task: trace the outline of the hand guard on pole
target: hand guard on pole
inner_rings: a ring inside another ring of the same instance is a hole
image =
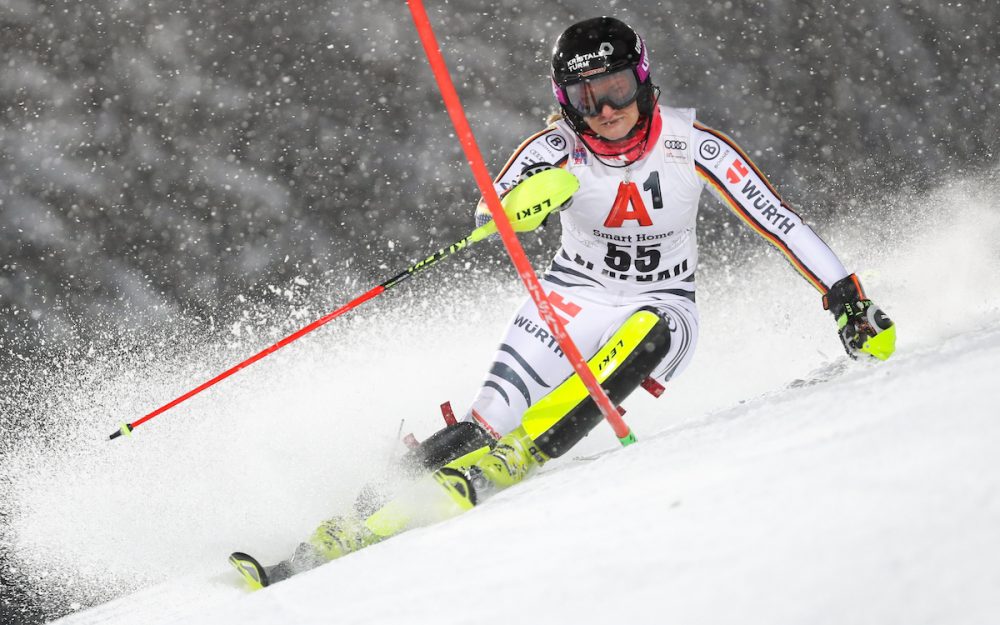
[[[831,311],[838,324],[838,334],[848,355],[856,360],[862,353],[879,360],[886,360],[894,353],[896,335],[894,322],[876,305],[866,296],[856,275],[852,274],[835,283],[823,297],[824,309]]]
[[[527,165],[519,175],[514,184],[500,196],[503,201],[528,178],[545,171],[558,168],[546,161]],[[553,208],[540,220],[526,220],[515,221],[512,216],[512,222],[515,232],[526,232],[536,230],[539,226],[544,227],[547,223],[548,218],[552,212],[557,212],[569,207],[572,203],[572,197],[557,207]],[[481,200],[475,212],[476,226],[480,227],[491,221],[492,217],[485,202]],[[496,241],[500,239],[498,234],[490,235],[490,240]]]

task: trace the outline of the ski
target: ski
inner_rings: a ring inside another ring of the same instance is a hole
[[[269,585],[269,581],[266,568],[250,555],[242,552],[233,552],[229,557],[229,561],[253,590],[259,590]]]

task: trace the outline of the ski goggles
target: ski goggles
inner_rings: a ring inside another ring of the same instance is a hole
[[[635,72],[629,67],[615,72],[598,76],[569,84],[562,88],[567,104],[580,114],[586,117],[598,116],[606,103],[615,109],[622,109],[636,101],[639,91],[639,86]]]

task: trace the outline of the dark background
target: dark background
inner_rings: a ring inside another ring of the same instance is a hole
[[[268,297],[267,285],[283,286],[302,275],[313,283],[349,275],[372,280],[467,232],[477,191],[453,135],[404,3],[377,1],[343,3],[259,1],[134,3],[111,0],[76,2],[9,0],[0,16],[0,316],[0,354],[38,357],[39,350],[88,347],[94,327],[143,325],[184,315],[228,315],[236,295]],[[702,121],[734,136],[814,223],[830,219],[849,196],[934,184],[944,177],[996,163],[1000,82],[996,29],[1000,8],[993,2],[768,1],[764,2],[611,2],[605,8],[637,26],[651,48],[654,79],[663,87],[665,104],[698,107]],[[551,42],[566,25],[596,13],[588,4],[563,2],[477,2],[452,0],[428,7],[479,142],[494,171],[553,107],[546,74]]]
[[[0,10],[0,384],[0,456],[24,423],[20,378],[28,368],[99,351],[128,350],[131,337],[150,329],[208,321],[222,326],[252,303],[273,309],[362,292],[430,251],[466,235],[478,193],[453,134],[403,1],[291,2],[230,0],[224,3],[6,0]],[[698,108],[700,120],[733,136],[813,223],[831,223],[850,215],[853,201],[937,186],[949,178],[994,167],[999,136],[998,2],[884,1],[651,2],[469,1],[429,2],[429,12],[481,148],[494,172],[522,138],[537,130],[553,107],[546,74],[551,43],[568,24],[595,15],[612,14],[633,24],[646,40],[664,104]],[[7,622],[36,622],[41,613],[0,559],[0,607]],[[738,247],[718,210],[702,217],[702,245]],[[490,271],[503,264],[500,251],[488,249],[470,258],[473,271]],[[529,252],[539,261],[551,250],[554,232],[525,237]],[[0,553],[11,538],[1,535]]]

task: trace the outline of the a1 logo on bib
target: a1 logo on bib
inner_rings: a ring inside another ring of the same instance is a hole
[[[676,135],[662,135],[660,141],[664,151],[664,162],[682,163],[690,161],[689,152],[689,142],[687,137]]]
[[[646,208],[641,195],[635,184],[631,182],[620,182],[618,192],[611,210],[604,222],[605,228],[618,228],[623,227],[625,221],[637,221],[639,226],[651,226],[653,223]]]

